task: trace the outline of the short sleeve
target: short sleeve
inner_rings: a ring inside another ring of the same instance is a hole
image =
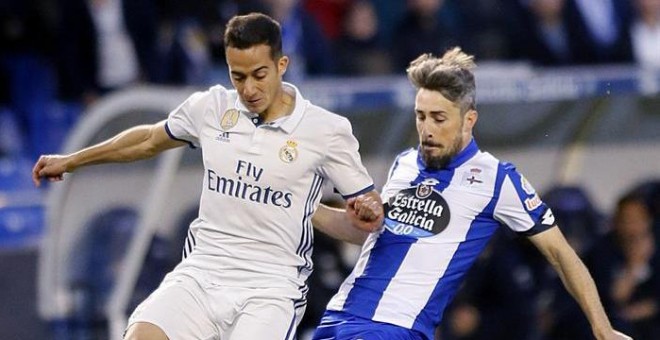
[[[324,176],[331,181],[337,191],[345,198],[353,197],[370,191],[374,189],[373,181],[362,163],[359,151],[359,143],[352,133],[352,128],[350,122],[346,119],[342,117],[335,125],[335,129],[331,135],[324,162],[321,166],[321,171]]]
[[[515,232],[528,236],[534,235],[552,227],[555,223],[552,212],[541,199],[533,187],[522,174],[517,171],[513,165],[505,164],[500,168],[504,173],[504,178],[502,182],[494,213],[494,217]]]
[[[197,92],[193,94],[174,110],[170,112],[166,123],[165,128],[170,138],[188,143],[192,148],[199,147],[199,132],[203,121],[204,103],[210,95],[208,91],[204,92]]]

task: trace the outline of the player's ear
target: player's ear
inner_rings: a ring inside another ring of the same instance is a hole
[[[472,130],[476,123],[478,119],[478,113],[475,109],[470,109],[465,113],[464,120],[464,127],[467,129]]]
[[[278,75],[281,77],[285,74],[289,63],[289,59],[287,56],[283,56],[279,58],[277,63]]]

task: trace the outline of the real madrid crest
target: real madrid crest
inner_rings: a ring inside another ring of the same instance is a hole
[[[240,115],[238,110],[234,109],[227,109],[229,110],[225,111],[222,117],[220,122],[220,126],[222,130],[226,131],[234,127],[237,123]]]
[[[297,142],[296,142],[292,140],[287,140],[286,145],[283,146],[279,151],[279,157],[282,161],[286,163],[290,163],[296,160],[298,156],[297,146]]]

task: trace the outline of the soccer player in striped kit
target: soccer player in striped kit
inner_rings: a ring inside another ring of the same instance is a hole
[[[42,178],[52,181],[62,180],[64,174],[86,165],[114,162],[127,162],[151,157],[167,149],[189,145],[202,148],[204,171],[199,217],[191,223],[182,261],[150,296],[136,308],[129,320],[126,339],[235,339],[240,340],[293,339],[306,305],[306,281],[312,270],[313,231],[312,218],[320,204],[322,183],[329,181],[348,201],[348,212],[324,207],[318,210],[319,226],[326,219],[343,222],[322,231],[340,239],[364,239],[366,232],[382,226],[382,202],[373,188],[373,182],[360,160],[357,142],[347,119],[314,105],[304,98],[295,86],[281,81],[290,60],[282,52],[280,25],[266,15],[255,13],[230,19],[224,36],[227,61],[234,91],[218,86],[193,94],[163,121],[126,130],[110,140],[69,155],[49,155],[40,157],[33,170],[33,179],[38,186]]]
[[[407,70],[408,77],[417,90],[414,110],[420,147],[402,152],[393,163],[381,194],[385,207],[384,229],[371,234],[366,241],[354,269],[331,300],[314,336],[315,340],[344,339],[433,339],[435,330],[442,320],[443,312],[454,296],[464,276],[496,230],[502,225],[530,239],[558,272],[568,290],[578,302],[591,324],[596,339],[630,339],[625,335],[614,330],[605,313],[593,281],[587,270],[555,224],[552,212],[541,200],[532,186],[511,164],[502,162],[490,154],[480,150],[471,133],[478,119],[475,103],[475,80],[471,70],[475,65],[472,57],[455,47],[439,58],[426,53],[413,61]]]

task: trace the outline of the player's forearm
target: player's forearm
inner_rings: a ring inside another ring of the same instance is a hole
[[[347,218],[345,210],[333,208],[323,205],[322,204],[313,216],[312,221],[315,228],[329,236],[336,239],[358,245],[362,245],[366,239],[369,233],[354,227],[349,219]]]
[[[571,248],[556,255],[556,261],[552,261],[566,288],[579,304],[589,321],[593,332],[597,339],[603,339],[605,335],[611,334],[613,330],[600,300],[596,286],[586,267]]]
[[[142,125],[131,128],[120,133],[112,138],[69,155],[67,162],[67,172],[71,172],[80,167],[95,164],[129,162],[148,158],[154,156],[158,151],[150,141],[152,137],[153,129],[152,125]]]

